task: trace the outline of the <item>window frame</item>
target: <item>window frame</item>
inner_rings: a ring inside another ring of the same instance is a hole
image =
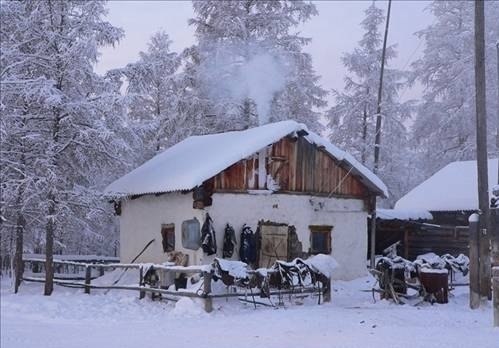
[[[310,245],[309,252],[314,255],[319,254],[325,254],[330,255],[332,251],[332,237],[331,239],[332,234],[333,226],[329,225],[309,225],[310,237]],[[313,240],[314,242],[313,235],[318,233],[326,235],[325,240],[326,244],[324,248],[318,248],[314,245]]]
[[[167,224],[161,224],[162,247],[164,253],[174,251],[175,249],[176,238],[175,237],[175,225],[174,223],[171,223]]]

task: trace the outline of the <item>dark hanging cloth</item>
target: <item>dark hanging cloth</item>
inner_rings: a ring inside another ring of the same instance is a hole
[[[230,258],[232,257],[234,252],[234,248],[237,243],[234,229],[230,224],[226,224],[225,230],[224,233],[223,254],[223,258]]]
[[[201,243],[203,251],[208,255],[216,254],[217,250],[216,240],[215,233],[213,226],[213,222],[209,214],[206,214],[206,218],[201,231]]]
[[[242,231],[241,230],[240,253],[239,251],[241,261],[250,264],[255,263],[257,254],[256,245],[256,237],[255,235],[249,226],[244,225]]]

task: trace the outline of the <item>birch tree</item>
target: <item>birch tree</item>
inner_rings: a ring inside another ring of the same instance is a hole
[[[22,147],[26,150],[25,162],[17,151],[9,151],[1,160],[9,165],[9,173],[19,172],[20,181],[10,180],[5,192],[18,192],[23,189],[23,204],[36,212],[36,225],[32,229],[43,227],[45,234],[46,272],[45,295],[50,295],[53,288],[53,272],[52,262],[54,252],[61,253],[75,235],[93,238],[95,233],[91,227],[100,214],[106,214],[99,201],[96,179],[101,168],[121,163],[120,154],[126,146],[118,132],[122,131],[123,123],[119,110],[120,99],[109,82],[94,73],[93,66],[97,60],[99,47],[116,43],[123,35],[122,31],[102,19],[106,12],[103,1],[52,1],[2,2],[2,89],[9,99],[2,98],[2,106],[10,114],[9,124],[17,124],[18,134],[12,133],[10,139],[23,139]],[[32,188],[36,196],[26,195],[26,188]],[[8,196],[7,201],[17,201]]]

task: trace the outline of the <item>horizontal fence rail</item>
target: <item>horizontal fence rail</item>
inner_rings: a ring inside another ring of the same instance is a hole
[[[182,297],[196,298],[204,300],[204,311],[211,312],[213,308],[212,299],[217,298],[223,298],[248,296],[248,289],[254,301],[245,300],[241,301],[256,304],[263,304],[254,300],[255,296],[268,297],[276,295],[319,294],[319,303],[322,295],[323,301],[330,301],[330,279],[327,287],[313,286],[293,286],[289,289],[270,290],[265,292],[261,291],[252,292],[251,287],[247,287],[245,292],[238,291],[224,294],[214,294],[211,287],[214,271],[214,264],[210,265],[189,266],[167,265],[147,263],[143,264],[125,263],[106,262],[102,263],[91,263],[62,259],[53,259],[55,269],[57,265],[73,267],[73,271],[79,269],[83,270],[84,276],[71,278],[67,275],[55,277],[53,281],[57,285],[84,289],[85,294],[90,294],[91,289],[100,290],[126,290],[139,292],[139,298],[144,298],[146,293],[151,293],[153,297],[157,295],[170,296],[169,300],[177,300]],[[204,280],[196,291],[182,289],[171,290],[159,287],[159,279],[154,286],[148,286],[145,279],[147,272],[160,271],[166,279],[174,279],[178,274],[189,275],[199,274]],[[92,276],[92,269],[98,270],[101,276],[107,270],[123,269],[123,274],[111,285],[102,285],[92,284],[92,280],[96,278]],[[139,271],[138,285],[121,285],[117,283],[128,269],[134,269]],[[25,264],[45,264],[45,257],[30,257],[26,255],[23,259],[23,270]],[[32,272],[29,276],[22,276],[22,280],[32,282],[45,282],[45,278],[33,276]],[[261,272],[253,270],[247,270],[248,277],[257,276],[263,277]],[[280,272],[272,269],[266,269],[265,278]],[[233,285],[237,288],[242,285]],[[74,281],[83,280],[84,282]]]

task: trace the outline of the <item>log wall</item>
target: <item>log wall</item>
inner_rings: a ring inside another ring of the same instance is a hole
[[[449,254],[456,256],[460,254],[469,255],[469,235],[468,228],[459,226],[455,227],[449,226],[441,228],[422,227],[416,224],[399,221],[386,221],[377,223],[376,244],[376,253],[379,254],[386,248],[395,242],[401,241],[397,248],[397,254],[410,260],[415,260],[418,255],[433,252],[438,255]]]
[[[409,259],[414,259],[419,255],[430,252],[434,252],[438,255],[442,255],[448,253],[454,256],[461,254],[468,255],[468,247],[469,237],[468,230],[464,228],[450,228],[448,229],[442,229],[420,230],[408,234]]]

